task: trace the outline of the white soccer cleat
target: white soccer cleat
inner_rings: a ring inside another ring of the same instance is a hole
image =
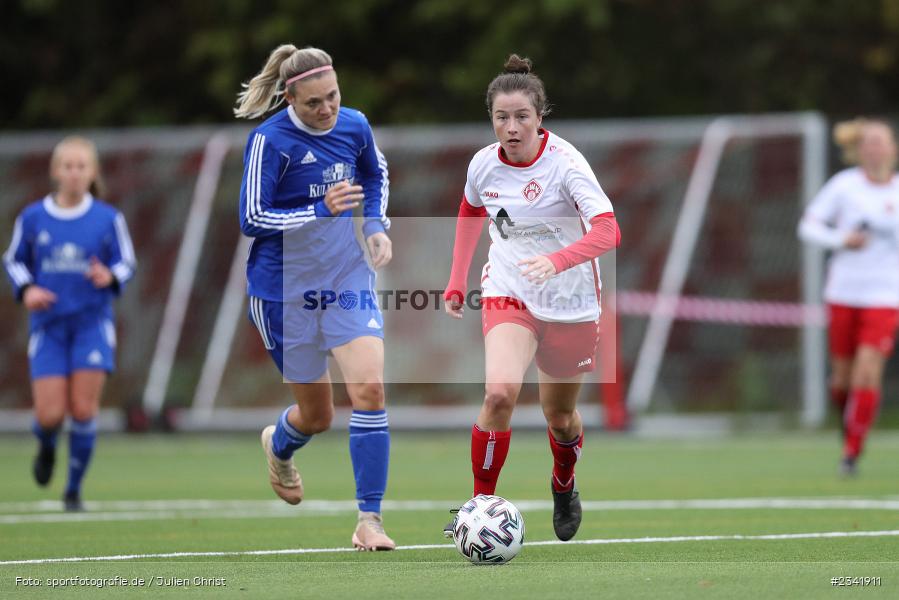
[[[397,547],[395,543],[391,538],[386,535],[383,525],[383,521],[381,515],[377,513],[360,511],[357,526],[352,538],[352,543],[357,550],[364,551],[380,551],[393,550]]]
[[[266,427],[262,432],[261,440],[268,464],[270,484],[277,495],[289,504],[295,505],[300,503],[303,498],[303,490],[302,481],[292,459],[283,460],[274,455],[272,449],[272,438],[275,431],[275,425]]]

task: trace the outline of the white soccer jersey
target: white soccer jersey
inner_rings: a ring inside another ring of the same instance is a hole
[[[465,199],[474,207],[485,207],[490,218],[489,231],[492,242],[489,252],[489,259],[482,272],[482,293],[484,297],[510,297],[523,301],[529,310],[540,320],[559,322],[584,322],[598,319],[600,311],[597,293],[600,287],[599,268],[595,259],[571,268],[543,282],[533,283],[520,274],[524,268],[517,263],[524,259],[553,253],[581,239],[590,227],[589,221],[596,216],[614,210],[586,160],[571,144],[543,129],[540,150],[533,162],[523,165],[511,164],[500,152],[500,143],[494,143],[478,151],[470,162],[465,189]]]
[[[850,168],[834,175],[822,189],[807,208],[799,227],[799,233],[803,240],[821,245],[834,250],[829,262],[824,298],[829,303],[860,307],[899,307],[899,177],[894,176],[888,184],[878,184],[870,181],[860,168]],[[862,228],[868,236],[868,243],[861,248],[854,250],[843,248],[844,241],[850,232]]]

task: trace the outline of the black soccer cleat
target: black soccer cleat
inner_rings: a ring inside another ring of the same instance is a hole
[[[553,513],[553,525],[555,534],[560,541],[567,541],[573,538],[577,532],[581,523],[582,517],[582,509],[578,491],[575,484],[568,492],[556,492],[551,484],[551,489],[553,497],[554,506]]]
[[[41,486],[46,486],[51,479],[55,462],[55,453],[54,448],[44,447],[42,445],[34,459],[32,468],[33,476],[37,484]]]
[[[85,510],[79,492],[66,492],[63,498],[64,510],[67,512],[81,512]]]
[[[857,466],[857,457],[846,456],[841,460],[840,467],[840,473],[843,478],[851,478],[856,477],[858,473]]]
[[[450,513],[454,514],[453,519],[444,527],[443,532],[444,537],[449,538],[454,538],[454,533],[455,525],[458,518],[459,509],[451,509]]]

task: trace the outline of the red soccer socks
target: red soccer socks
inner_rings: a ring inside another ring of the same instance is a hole
[[[507,431],[484,431],[474,424],[472,431],[471,451],[472,469],[474,480],[474,496],[481,494],[494,495],[499,475],[509,450],[511,435],[511,429]]]

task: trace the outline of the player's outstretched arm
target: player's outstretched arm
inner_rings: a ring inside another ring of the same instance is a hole
[[[613,213],[604,213],[594,217],[590,220],[591,228],[580,240],[562,249],[543,258],[552,264],[553,270],[551,274],[543,262],[524,271],[523,275],[528,276],[533,281],[532,275],[536,275],[538,279],[546,278],[598,257],[620,245],[621,235],[617,222]]]
[[[473,207],[463,195],[458,214],[453,252],[453,260],[450,277],[444,295],[445,303],[445,311],[454,318],[461,319],[464,311],[464,301],[467,290],[467,280],[470,267],[484,223],[487,217],[487,213],[484,207]]]

